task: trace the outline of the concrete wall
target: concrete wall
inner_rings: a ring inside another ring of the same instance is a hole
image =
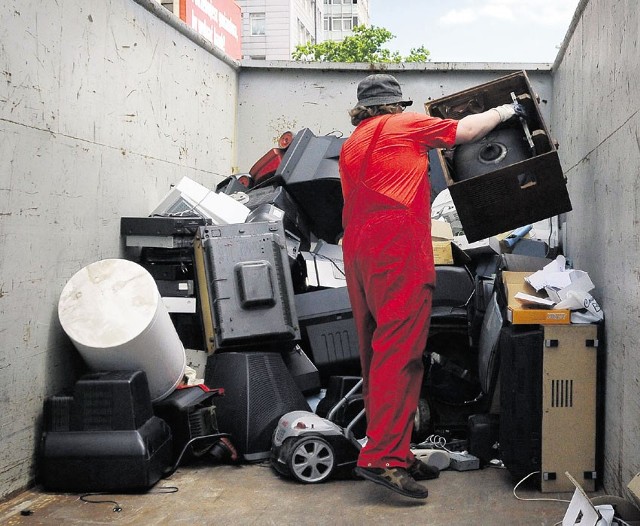
[[[357,83],[373,71],[370,65],[358,64],[331,64],[282,62],[278,61],[261,64],[254,61],[243,62],[240,72],[238,120],[238,168],[245,173],[268,150],[277,146],[277,139],[285,131],[298,131],[307,127],[317,135],[333,134],[348,137],[353,129],[347,113],[355,104]],[[425,102],[490,81],[515,71],[526,70],[534,89],[541,98],[541,106],[546,122],[550,120],[550,101],[552,90],[550,68],[539,64],[490,64],[434,63],[424,64],[387,65],[384,71],[391,73],[399,80],[405,96],[415,103],[407,110],[425,114]]]
[[[566,174],[574,208],[567,216],[565,251],[576,267],[588,271],[597,287],[596,296],[605,313],[606,339],[604,426],[606,430],[604,444],[604,482],[609,493],[622,494],[630,479],[640,471],[640,293],[640,74],[638,67],[640,17],[635,0],[583,0],[579,5],[573,26],[555,66],[552,123],[560,143],[559,153]]]
[[[74,273],[95,260],[122,255],[119,227],[120,216],[149,214],[173,184],[186,175],[210,187],[232,171],[235,155],[237,74],[234,65],[223,61],[132,0],[43,2],[36,0],[7,0],[0,11],[0,442],[0,498],[32,482],[44,398],[72,385],[80,360],[59,325],[56,305],[63,286]]]

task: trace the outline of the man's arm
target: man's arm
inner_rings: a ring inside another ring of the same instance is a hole
[[[505,104],[488,110],[482,113],[469,115],[464,117],[458,121],[458,126],[456,134],[455,144],[463,144],[479,140],[492,130],[499,124],[511,118],[519,111],[515,104]]]

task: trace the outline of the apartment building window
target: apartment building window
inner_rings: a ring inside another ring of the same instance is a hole
[[[253,36],[264,36],[265,32],[266,20],[265,13],[250,13],[250,34]]]
[[[353,29],[353,21],[352,17],[331,17],[329,20],[329,28],[326,28],[327,24],[325,22],[325,30],[340,31],[348,31]]]

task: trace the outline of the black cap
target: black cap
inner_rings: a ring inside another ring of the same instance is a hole
[[[395,104],[399,103],[405,106],[413,105],[413,101],[403,100],[401,88],[398,82],[392,75],[386,74],[374,74],[368,76],[359,83],[357,90],[358,105],[364,107],[391,104]]]

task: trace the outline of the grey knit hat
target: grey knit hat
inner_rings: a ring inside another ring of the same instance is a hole
[[[402,93],[399,83],[392,75],[386,74],[373,74],[368,76],[358,84],[357,93],[358,105],[367,107],[388,104],[394,104],[399,103],[405,106],[413,105],[413,101],[403,100]]]

